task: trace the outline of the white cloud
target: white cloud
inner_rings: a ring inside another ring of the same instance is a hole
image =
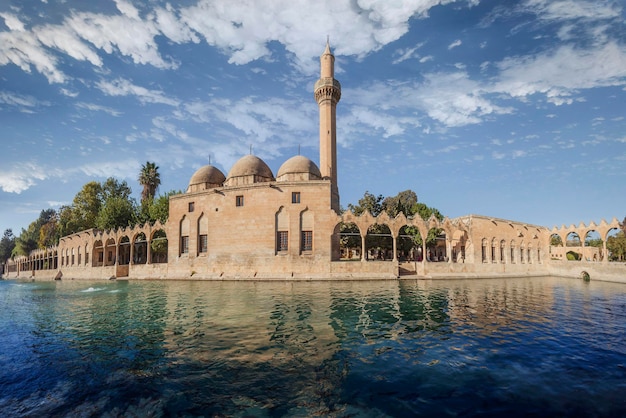
[[[450,50],[461,45],[462,43],[462,41],[457,39],[448,46],[448,50]]]
[[[24,25],[19,19],[19,18],[12,14],[6,13],[0,13],[0,18],[1,16],[4,20],[6,25],[10,30],[15,31],[25,31],[25,29]]]
[[[79,108],[80,108],[92,111],[101,111],[109,114],[113,116],[119,116],[123,113],[112,108],[95,104],[91,103],[79,102],[75,104]]]
[[[134,159],[125,159],[127,160],[112,159],[111,161],[97,162],[89,162],[78,167],[67,170],[63,173],[63,176],[73,173],[81,173],[89,177],[109,178],[115,172],[115,177],[128,178],[135,178],[140,168],[140,163]]]
[[[0,187],[4,192],[20,194],[22,192],[28,189],[37,183],[37,181],[45,180],[48,176],[44,168],[37,164],[29,162],[17,164],[8,171],[0,171]]]
[[[173,106],[179,106],[179,100],[167,97],[162,91],[154,90],[150,90],[140,86],[135,85],[125,79],[119,78],[112,81],[106,81],[102,80],[96,83],[97,88],[106,94],[112,96],[135,96],[143,103],[158,103]]]
[[[22,95],[0,91],[0,104],[4,104],[10,106],[14,106],[20,108],[33,108],[37,107],[40,103],[35,97]]]
[[[578,19],[593,20],[620,18],[621,14],[620,8],[613,1],[595,0],[590,1],[580,0],[529,0],[522,6],[526,9],[535,13],[541,19],[562,21]]]
[[[169,4],[143,14],[128,0],[114,0],[120,14],[108,15],[102,13],[72,12],[61,24],[37,26],[29,29],[13,14],[1,14],[11,31],[0,33],[0,65],[14,63],[25,71],[30,71],[31,65],[47,77],[50,83],[64,83],[67,77],[58,69],[58,57],[46,47],[52,48],[77,60],[86,60],[98,68],[104,64],[97,50],[110,54],[118,53],[131,58],[135,64],[145,64],[165,69],[175,68],[178,64],[162,59],[155,38],[161,34],[175,43],[204,41],[219,48],[230,57],[229,62],[235,64],[245,64],[258,59],[270,57],[269,42],[278,41],[293,55],[295,66],[308,73],[315,71],[320,41],[329,35],[338,55],[364,56],[398,39],[408,32],[411,17],[425,18],[432,7],[458,2],[470,5],[476,4],[477,0],[414,0],[392,5],[386,0],[334,1],[323,5],[305,0],[279,0],[268,2],[217,0],[201,0],[191,6],[175,9]]]
[[[494,92],[506,93],[514,97],[521,98],[538,93],[545,94],[548,100],[555,104],[572,103],[570,96],[576,94],[579,90],[600,87],[626,85],[626,48],[614,42],[610,42],[598,48],[584,49],[577,49],[570,45],[564,45],[553,51],[533,56],[508,58],[497,64],[501,72],[496,83],[490,88]]]
[[[12,32],[0,32],[0,66],[11,64],[18,66],[23,72],[31,73],[31,66],[34,66],[37,71],[46,77],[49,83],[65,83],[66,77],[57,67],[58,62],[57,58],[40,44],[36,36],[32,32],[20,31],[14,31]]]
[[[392,64],[397,64],[410,59],[415,59],[419,58],[419,54],[417,54],[417,50],[424,46],[425,42],[422,42],[410,48],[401,48],[396,50],[392,55],[398,57],[393,60]]]

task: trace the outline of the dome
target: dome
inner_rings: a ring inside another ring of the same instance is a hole
[[[228,174],[226,181],[226,184],[230,186],[262,182],[274,181],[273,173],[266,163],[259,158],[253,155],[246,155],[235,163]]]
[[[211,165],[207,165],[198,169],[191,177],[187,191],[192,192],[199,191],[222,186],[226,178],[222,172],[217,168]]]
[[[283,163],[278,172],[277,178],[279,181],[318,180],[322,178],[320,170],[315,163],[306,157],[298,155],[289,159]]]

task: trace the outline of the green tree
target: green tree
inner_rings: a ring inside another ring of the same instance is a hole
[[[384,198],[382,195],[375,196],[367,191],[364,194],[363,198],[359,199],[358,205],[348,204],[348,208],[356,215],[358,216],[362,214],[367,210],[375,217],[379,215],[383,211],[382,202]]]
[[[610,254],[609,261],[622,261],[626,260],[626,235],[624,231],[621,231],[614,235],[615,236],[610,236],[607,240],[606,247]]]
[[[96,227],[99,212],[102,205],[103,189],[102,184],[96,181],[92,181],[85,184],[79,192],[75,196],[73,200],[71,213],[67,214],[72,218],[67,223],[72,227],[69,233],[75,233],[84,230]]]
[[[119,182],[116,178],[110,177],[100,186],[102,187],[100,199],[102,203],[113,197],[118,197],[124,199],[129,200],[132,193],[131,189],[128,185],[126,181]]]
[[[553,246],[563,246],[563,244],[562,240],[560,236],[556,234],[553,234],[550,239],[550,245]]]
[[[16,243],[16,239],[13,233],[11,228],[5,230],[2,238],[0,241],[0,263],[4,262],[11,257],[12,252],[15,247]]]
[[[147,161],[145,165],[142,165],[138,179],[140,185],[143,187],[141,195],[141,202],[148,201],[152,201],[161,182],[160,178],[160,174],[158,172],[158,167],[155,163]]]
[[[417,194],[411,190],[405,190],[392,197],[385,198],[382,202],[382,209],[388,213],[390,217],[395,217],[401,212],[405,214],[405,216],[409,217],[415,214],[415,206],[418,202]]]
[[[96,219],[96,227],[100,229],[112,229],[134,225],[136,222],[136,208],[132,201],[122,196],[110,196],[102,205]]]
[[[57,218],[57,212],[53,209],[49,209],[45,210],[42,210],[37,220],[30,223],[27,229],[22,229],[21,233],[16,239],[16,244],[12,252],[13,255],[28,255],[32,251],[39,248],[45,248],[46,245],[54,245],[56,238],[54,234],[56,233],[55,226]],[[44,234],[44,238],[48,238],[46,234],[47,230],[52,230],[53,232],[49,242],[41,239],[41,231],[45,224],[46,225]]]
[[[58,224],[58,220],[56,216],[55,217],[42,225],[39,231],[38,248],[45,248],[53,246],[57,244],[60,238]]]

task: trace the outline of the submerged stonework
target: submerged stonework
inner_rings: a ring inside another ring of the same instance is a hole
[[[328,44],[321,58],[321,76],[315,86],[314,95],[320,110],[320,167],[304,156],[297,155],[284,162],[275,176],[265,162],[253,155],[246,155],[235,163],[227,175],[212,165],[202,167],[192,174],[186,192],[169,198],[169,220],[164,224],[145,225],[111,231],[89,230],[63,237],[57,247],[33,252],[30,256],[10,261],[4,267],[4,277],[100,279],[121,278],[146,279],[287,279],[291,280],[413,277],[417,278],[562,275],[577,277],[584,273],[625,282],[623,265],[607,266],[606,242],[609,231],[620,227],[618,220],[551,230],[545,227],[478,215],[470,215],[452,219],[423,219],[418,216],[407,218],[403,213],[391,219],[385,212],[376,218],[367,212],[357,217],[351,212],[340,213],[336,142],[336,108],[341,96],[341,85],[334,78],[334,58]],[[405,227],[417,229],[421,237],[425,237],[436,228],[438,240],[434,246],[407,247],[403,244],[408,237]],[[391,244],[388,252],[367,245],[374,225],[384,226],[385,233],[375,235]],[[598,231],[604,244],[603,252],[584,248],[584,238],[590,230]],[[555,234],[566,244],[571,231],[583,237],[580,247],[550,245]],[[563,261],[566,252],[580,253],[583,261],[592,261],[596,264],[574,266]],[[344,244],[349,236],[353,240],[351,245]]]

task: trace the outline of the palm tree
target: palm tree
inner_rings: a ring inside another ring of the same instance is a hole
[[[154,197],[159,186],[161,182],[160,179],[160,175],[158,172],[158,166],[154,163],[148,161],[145,165],[142,165],[138,180],[143,187],[141,198],[142,202],[147,201],[151,201]]]

